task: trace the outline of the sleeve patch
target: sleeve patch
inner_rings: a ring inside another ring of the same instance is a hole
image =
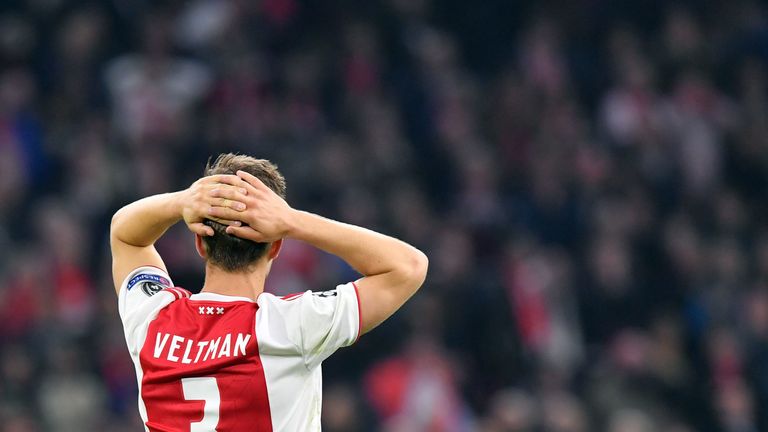
[[[338,290],[334,289],[333,290],[321,291],[314,291],[313,290],[312,295],[323,298],[334,297],[338,295],[337,291]]]
[[[134,286],[139,285],[144,293],[150,297],[167,287],[171,286],[170,280],[162,276],[154,274],[143,273],[137,275],[130,280],[127,285],[127,290],[130,291]]]

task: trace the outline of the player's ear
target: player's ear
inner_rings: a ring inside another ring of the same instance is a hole
[[[205,248],[203,244],[203,241],[201,236],[197,234],[195,234],[195,245],[197,252],[201,258],[206,259],[207,257],[207,253]]]
[[[278,256],[281,249],[283,243],[283,239],[279,239],[279,240],[274,241],[270,246],[267,256],[269,260],[274,260]]]

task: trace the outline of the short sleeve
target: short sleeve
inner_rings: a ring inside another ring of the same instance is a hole
[[[120,316],[123,323],[127,343],[130,351],[138,348],[137,330],[161,309],[182,296],[189,296],[185,290],[174,288],[170,276],[164,271],[158,268],[145,266],[136,269],[128,275],[121,285],[118,296],[118,307]]]
[[[299,294],[281,298],[271,297],[269,304],[259,305],[276,309],[268,315],[272,317],[268,325],[285,326],[285,334],[303,357],[305,365],[310,369],[315,368],[338,349],[353,344],[359,336],[360,324],[359,300],[354,282],[338,286],[333,290],[313,292],[309,291]],[[275,334],[275,329],[270,329],[271,334]]]

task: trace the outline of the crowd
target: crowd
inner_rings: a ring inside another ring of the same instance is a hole
[[[324,431],[479,432],[755,432],[768,429],[768,50],[768,5],[760,1],[667,2],[660,0],[542,2],[393,0],[368,1],[232,0],[150,1],[12,0],[0,4],[0,423],[5,431],[140,431],[134,370],[126,350],[111,281],[108,230],[113,211],[139,197],[184,188],[200,176],[208,157],[229,150],[275,160],[287,179],[289,201],[293,206],[398,236],[426,251],[432,263],[426,285],[394,318],[325,362]],[[277,294],[332,288],[357,276],[342,261],[290,240],[273,268],[267,289]],[[190,233],[178,225],[157,245],[176,283],[193,291],[200,288],[203,268]]]

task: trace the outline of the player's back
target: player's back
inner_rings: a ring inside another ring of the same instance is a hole
[[[225,301],[195,300],[184,297],[172,302],[159,312],[148,328],[145,342],[140,352],[140,363],[143,374],[141,385],[141,396],[146,406],[149,430],[217,430],[222,431],[271,430],[269,404],[262,362],[259,357],[256,327],[257,304],[249,301]]]
[[[338,348],[353,343],[359,332],[359,306],[354,284],[341,285],[334,290],[314,294],[310,292],[285,298],[262,293],[256,302],[246,298],[207,293],[191,295],[188,291],[173,287],[169,277],[159,269],[143,267],[133,272],[125,281],[120,292],[120,310],[126,333],[126,340],[136,367],[139,384],[139,409],[148,431],[320,431],[321,393],[322,385],[320,363]]]

